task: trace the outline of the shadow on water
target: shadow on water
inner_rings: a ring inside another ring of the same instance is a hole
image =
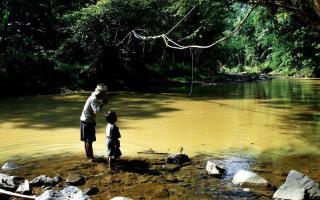
[[[147,160],[143,159],[118,159],[113,161],[113,170],[125,172],[130,172],[140,174],[157,175],[161,174],[158,172],[150,169],[150,164]],[[108,161],[107,158],[102,157],[98,157],[95,162],[105,164],[106,166],[108,165]]]
[[[276,91],[280,91],[280,93],[270,100],[260,101],[260,103],[268,107],[285,110],[289,112],[283,112],[280,119],[283,127],[291,129],[295,131],[286,132],[285,134],[295,135],[299,139],[319,148],[320,148],[320,108],[320,86],[319,82],[306,81],[296,81],[292,80],[290,81],[285,81],[283,85],[278,85]]]
[[[2,123],[9,122],[15,122],[14,128],[27,128],[45,130],[45,129],[64,128],[74,128],[79,126],[79,120],[81,112],[87,97],[91,94],[87,93],[78,93],[80,94],[61,96],[58,95],[54,96],[48,96],[26,97],[5,99],[0,101],[0,128]],[[172,98],[168,95],[144,94],[131,93],[125,95],[119,94],[110,96],[109,104],[104,107],[106,107],[105,111],[109,108],[119,112],[121,117],[138,119],[159,117],[157,116],[161,113],[175,111],[176,109],[167,107],[166,105]],[[102,117],[99,119],[103,124]]]
[[[309,80],[287,79],[274,79],[276,80],[262,82],[234,84],[229,84],[213,87],[208,87],[196,88],[194,93],[190,98],[194,100],[205,101],[231,109],[249,112],[272,115],[276,111],[278,116],[280,116],[281,124],[279,128],[285,130],[281,133],[286,134],[293,135],[299,139],[319,148],[320,148],[320,96],[320,80]],[[212,101],[221,99],[241,99],[246,100],[255,98],[257,103],[273,110],[269,111],[235,105],[230,105],[226,103]]]

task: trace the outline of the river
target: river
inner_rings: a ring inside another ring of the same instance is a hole
[[[138,152],[150,149],[159,152],[177,153],[182,146],[183,152],[191,156],[199,154],[235,154],[239,153],[257,156],[264,155],[275,157],[293,155],[320,154],[320,80],[276,79],[271,81],[247,83],[236,83],[220,84],[208,87],[195,87],[192,95],[188,95],[187,92],[164,92],[159,93],[137,92],[118,92],[110,96],[110,103],[105,107],[105,111],[112,109],[118,114],[118,125],[121,131],[121,150],[124,155],[135,156]],[[68,95],[55,95],[28,97],[10,98],[0,100],[0,162],[59,155],[84,154],[83,144],[79,139],[79,118],[84,102],[90,93],[86,92]],[[105,124],[103,114],[97,116],[97,140],[94,144],[94,151],[96,155],[105,155]]]

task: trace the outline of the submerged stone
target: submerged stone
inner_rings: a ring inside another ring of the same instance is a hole
[[[163,169],[167,171],[168,172],[172,172],[177,171],[181,168],[177,165],[175,164],[165,164],[163,167]]]
[[[78,174],[72,174],[68,176],[66,180],[66,182],[70,185],[78,186],[79,185],[83,185],[85,182],[85,178],[82,176]]]
[[[92,187],[84,189],[83,193],[86,195],[94,195],[98,193],[99,192],[99,188],[94,186],[92,186]]]
[[[14,163],[8,162],[6,162],[6,163],[2,165],[1,169],[5,171],[6,170],[13,170],[19,168],[19,166]]]
[[[165,178],[166,181],[168,182],[177,183],[178,181],[177,177],[171,174],[168,174]]]
[[[168,198],[170,195],[169,190],[165,187],[161,186],[159,187],[154,189],[153,194],[155,198],[155,199],[159,199]]]
[[[238,185],[246,187],[248,186],[257,187],[268,187],[269,185],[269,184],[265,179],[258,175],[252,172],[244,170],[239,170],[235,175],[232,181],[232,183]]]
[[[284,184],[280,186],[278,190],[274,193],[273,198],[273,199],[280,200],[295,200],[312,199],[310,200],[316,199],[320,199],[320,190],[318,184],[316,183],[307,176],[297,171],[293,170],[291,170],[288,175]]]

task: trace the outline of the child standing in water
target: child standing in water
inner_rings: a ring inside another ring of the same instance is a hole
[[[116,159],[120,157],[122,154],[120,150],[120,143],[119,138],[121,137],[119,129],[116,125],[117,117],[116,113],[112,111],[108,111],[105,117],[107,123],[106,130],[107,148],[107,152],[109,168],[112,168],[112,159]]]

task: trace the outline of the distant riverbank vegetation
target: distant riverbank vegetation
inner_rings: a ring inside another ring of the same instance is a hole
[[[0,4],[0,87],[2,96],[17,95],[43,94],[57,92],[63,87],[73,89],[92,89],[96,83],[105,83],[116,89],[142,87],[147,84],[151,86],[176,81],[191,81],[191,57],[193,61],[195,81],[214,82],[218,77],[222,77],[226,74],[235,74],[245,72],[254,74],[267,73],[287,76],[308,77],[320,77],[320,33],[309,28],[300,22],[294,14],[281,9],[268,8],[261,6],[255,8],[251,15],[236,34],[209,49],[192,49],[192,58],[190,49],[182,50],[168,49],[162,39],[144,41],[127,34],[132,30],[136,30],[143,35],[157,35],[168,32],[181,18],[186,17],[170,34],[170,38],[184,45],[194,44],[201,45],[207,45],[225,36],[238,25],[251,8],[249,5],[217,0],[164,0],[71,0],[67,1],[57,0],[40,0],[36,1],[18,0],[2,0]]]

